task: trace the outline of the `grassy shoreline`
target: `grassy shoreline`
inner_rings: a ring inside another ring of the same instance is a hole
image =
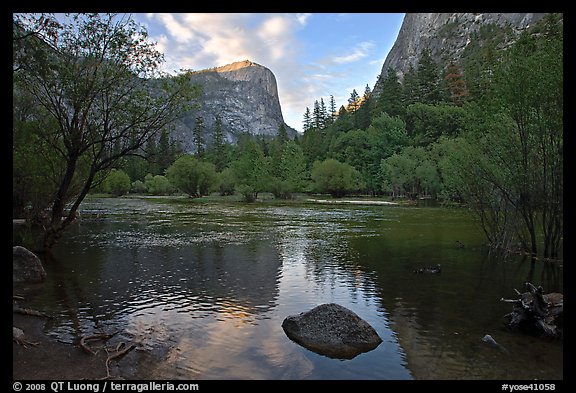
[[[228,203],[259,206],[261,204],[285,205],[368,205],[424,207],[462,207],[458,205],[442,203],[432,200],[427,199],[419,200],[412,200],[405,198],[394,198],[386,196],[378,197],[363,195],[353,195],[346,197],[336,198],[326,194],[295,194],[293,198],[289,199],[283,199],[275,198],[272,193],[260,193],[255,202],[246,202],[240,194],[222,196],[216,193],[213,193],[209,195],[195,198],[191,198],[184,194],[162,195],[134,194],[129,194],[119,197],[122,198],[143,199],[163,201],[167,201],[171,203]],[[97,198],[110,198],[115,197],[110,194],[97,193],[99,194],[89,194],[86,199]]]

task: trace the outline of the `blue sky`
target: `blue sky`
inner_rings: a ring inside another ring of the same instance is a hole
[[[312,109],[315,100],[322,98],[328,103],[330,94],[334,95],[338,107],[346,103],[353,89],[362,94],[367,83],[372,89],[385,59],[396,38],[404,16],[402,13],[299,13],[286,14],[260,13],[179,13],[171,14],[151,13],[131,14],[137,22],[146,26],[151,40],[157,43],[158,49],[165,55],[164,71],[174,73],[181,69],[201,69],[219,66],[247,59],[267,67],[275,74],[285,123],[301,132],[303,114],[307,106]]]

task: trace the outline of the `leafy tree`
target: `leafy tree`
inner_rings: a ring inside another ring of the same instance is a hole
[[[112,170],[105,179],[103,187],[104,191],[110,193],[115,196],[121,196],[127,194],[131,187],[131,183],[130,178],[123,170],[112,169]]]
[[[392,192],[392,196],[402,196],[406,195],[412,199],[421,196],[425,196],[436,195],[440,189],[441,184],[436,162],[432,158],[430,153],[426,148],[409,146],[404,149],[401,153],[395,154],[388,158],[382,161],[381,168],[388,189]]]
[[[255,201],[260,192],[265,191],[270,182],[270,164],[259,145],[252,139],[246,139],[241,141],[238,147],[239,153],[238,159],[232,163],[232,167],[236,176],[237,182],[237,187],[247,201]]]
[[[322,162],[318,161],[314,163],[311,174],[311,177],[317,190],[321,192],[327,192],[336,197],[341,197],[352,192],[360,190],[363,186],[360,173],[350,165],[334,159],[327,159]]]
[[[79,206],[100,174],[106,172],[126,155],[137,154],[141,147],[181,114],[198,94],[185,77],[177,77],[149,80],[153,77],[158,77],[162,56],[148,40],[146,30],[129,17],[118,17],[108,14],[75,14],[52,30],[52,34],[42,35],[32,45],[21,49],[25,53],[14,66],[14,89],[33,97],[35,104],[43,109],[46,116],[34,125],[34,133],[42,143],[40,148],[50,151],[50,157],[57,157],[59,169],[53,172],[52,198],[48,206],[36,207],[39,212],[49,207],[51,213],[46,217],[37,217],[45,227],[44,248],[49,250],[53,246],[66,228],[75,220]],[[28,31],[28,26],[16,14],[13,18],[14,29]],[[27,149],[31,146],[14,146],[14,150]]]
[[[524,32],[516,43],[506,50],[492,77],[494,82],[491,89],[483,97],[470,133],[467,134],[467,155],[459,157],[458,165],[465,174],[460,187],[475,207],[489,241],[493,247],[507,250],[519,243],[522,250],[537,255],[541,237],[544,257],[558,257],[563,231],[563,43],[562,26],[557,16],[553,15],[541,21],[541,32],[537,35]]]
[[[139,180],[135,180],[137,181],[132,182],[130,192],[138,194],[142,194],[146,192],[147,190],[146,186],[143,181]]]
[[[219,191],[221,196],[232,195],[234,194],[236,186],[236,181],[237,183],[236,177],[232,168],[225,168],[222,172],[218,174],[218,187],[217,187]]]
[[[281,183],[281,197],[290,198],[292,193],[302,191],[304,188],[308,175],[306,165],[306,160],[302,149],[295,141],[288,141],[284,146],[280,159],[280,174],[279,179]]]
[[[184,155],[179,158],[170,166],[166,172],[166,176],[171,183],[177,188],[191,197],[199,197],[203,195],[207,195],[212,187],[214,187],[217,181],[217,177],[214,165],[210,163],[200,161],[193,156],[189,155]]]
[[[172,193],[175,191],[174,187],[171,183],[166,177],[161,175],[157,175],[147,174],[145,177],[144,182],[146,189],[149,194],[156,195],[167,195]]]
[[[407,131],[415,145],[426,146],[438,140],[440,136],[444,135],[452,137],[456,137],[462,133],[470,122],[470,118],[469,111],[465,108],[447,104],[434,104],[414,103],[407,108],[406,115]]]

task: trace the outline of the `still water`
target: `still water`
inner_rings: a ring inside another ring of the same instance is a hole
[[[57,316],[46,325],[46,333],[64,342],[76,343],[81,335],[120,331],[114,340],[135,343],[139,346],[110,371],[127,379],[563,379],[563,343],[506,331],[502,317],[511,310],[511,305],[499,301],[501,297],[512,298],[526,280],[542,286],[548,292],[563,290],[561,265],[510,258],[506,260],[488,256],[478,227],[464,210],[398,206],[214,204],[177,200],[121,199],[89,199],[82,205],[81,218],[54,249],[53,257],[44,261],[49,277],[42,287],[43,294],[32,306]],[[333,301],[352,310],[374,327],[384,341],[375,349],[349,360],[333,359],[311,352],[288,339],[280,326],[285,317]],[[440,263],[443,271],[440,275],[415,275],[413,269]],[[509,351],[504,353],[480,341],[488,333]]]

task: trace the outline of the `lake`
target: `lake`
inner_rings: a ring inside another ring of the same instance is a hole
[[[563,379],[563,341],[538,338],[506,330],[502,319],[513,307],[499,299],[515,297],[514,288],[522,290],[525,281],[544,286],[545,292],[563,291],[563,269],[560,263],[531,262],[525,258],[489,256],[480,229],[465,209],[363,205],[200,203],[187,199],[129,198],[89,198],[82,204],[81,217],[65,235],[45,262],[48,278],[42,285],[42,295],[27,305],[56,316],[46,324],[46,333],[66,343],[76,343],[82,335],[120,331],[113,340],[136,343],[139,347],[111,368],[111,373],[129,379]],[[284,318],[332,301],[349,308],[372,325],[384,341],[375,349],[348,360],[332,359],[307,350],[287,338],[281,326]],[[414,274],[416,268],[441,264],[440,275]],[[487,333],[509,351],[500,351],[480,341]]]

